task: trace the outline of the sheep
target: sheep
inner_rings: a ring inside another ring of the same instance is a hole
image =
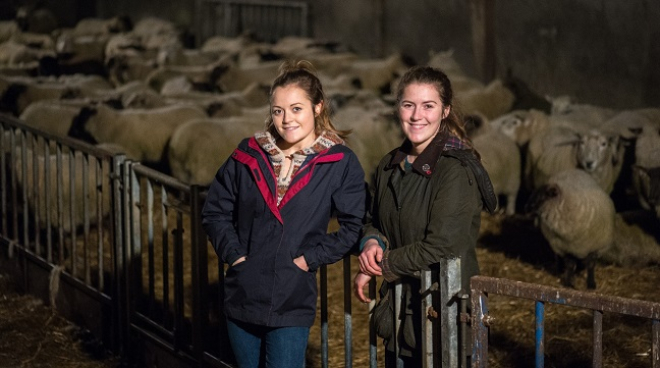
[[[57,137],[67,137],[74,119],[79,115],[82,108],[87,102],[79,100],[75,102],[62,103],[64,101],[52,100],[44,100],[30,104],[19,117],[25,124]]]
[[[550,124],[550,120],[548,114],[536,109],[528,110],[514,110],[490,121],[490,125],[515,141],[521,148],[530,142],[532,137],[545,130]]]
[[[172,176],[185,183],[206,186],[211,183],[219,167],[228,157],[242,139],[251,136],[256,132],[264,129],[265,125],[263,120],[241,117],[233,117],[222,119],[200,119],[192,120],[178,127],[173,133],[168,148],[168,155]]]
[[[602,261],[626,267],[642,267],[652,265],[660,265],[660,244],[658,244],[656,223],[657,219],[647,219],[645,215],[640,216],[638,211],[616,213],[614,221],[614,232],[613,245],[606,251],[600,257]],[[656,236],[653,235],[655,229]]]
[[[49,34],[58,28],[58,21],[53,12],[46,8],[42,7],[42,4],[37,3],[20,6],[17,10],[15,19],[21,31],[34,33]]]
[[[591,129],[589,132],[579,135],[580,141],[577,146],[577,153],[578,166],[590,174],[605,191],[607,194],[611,193],[622,169],[624,150],[618,135],[613,135],[607,134],[597,129]]]
[[[241,90],[252,83],[257,83],[261,85],[270,85],[278,73],[279,66],[281,65],[281,61],[268,61],[253,65],[234,64],[228,64],[228,68],[221,74],[216,83],[216,87],[222,92],[229,92]]]
[[[13,40],[10,40],[0,44],[0,65],[13,66],[18,66],[38,62],[43,56],[54,56],[55,52],[54,49],[44,49],[32,48],[22,43],[17,42]]]
[[[82,97],[82,92],[80,88],[74,85],[61,83],[55,78],[1,77],[0,77],[0,91],[2,91],[2,98],[0,102],[0,109],[4,111],[10,111],[14,116],[18,116],[32,103],[41,100],[75,98]]]
[[[269,102],[268,97],[268,91],[256,83],[252,83],[240,91],[219,94],[206,92],[194,91],[178,93],[170,93],[166,94],[166,100],[170,102],[180,102],[193,103],[203,107],[211,117],[226,117],[234,115],[240,115],[242,108],[247,107],[251,108],[260,107]]]
[[[365,179],[369,180],[380,159],[387,153],[401,144],[403,137],[400,129],[395,121],[390,108],[386,114],[382,109],[370,110],[361,106],[347,106],[336,111],[333,117],[333,123],[338,129],[347,130],[351,130],[351,134],[347,138],[346,143],[356,154],[365,172]]]
[[[94,18],[85,18],[78,21],[72,30],[71,33],[75,35],[94,36],[128,32],[133,29],[133,23],[129,16],[124,15],[120,16],[117,16],[106,19]]]
[[[220,60],[216,62],[204,65],[179,66],[171,65],[155,69],[147,76],[145,80],[150,87],[157,91],[162,92],[163,85],[170,79],[185,76],[195,90],[210,91],[218,91],[217,85],[223,74],[227,71],[228,67],[227,62]],[[241,89],[248,85],[244,84]]]
[[[26,192],[26,197],[29,210],[38,216],[41,228],[47,230],[45,226],[49,218],[53,229],[62,228],[64,232],[69,233],[75,231],[85,225],[85,217],[90,225],[96,224],[110,214],[110,178],[108,165],[101,167],[95,158],[80,151],[62,153],[59,159],[57,154],[51,153],[47,158],[42,153],[34,152],[29,148],[25,149],[25,163],[23,161],[23,149],[17,147],[13,169],[19,193]],[[71,183],[71,171],[75,169],[75,182]],[[87,172],[87,179],[82,173],[85,168]],[[101,208],[98,207],[99,195],[101,200]],[[46,174],[46,163],[50,173]],[[58,170],[58,160],[62,161]],[[72,166],[71,161],[72,155],[74,161]],[[26,171],[22,171],[25,164]],[[73,185],[73,193],[70,191]]]
[[[462,112],[466,114],[477,113],[481,113],[488,119],[494,119],[512,110],[515,100],[515,96],[512,91],[507,88],[499,78],[491,82],[484,88],[479,87],[468,90],[455,92],[456,105],[460,107]]]
[[[480,153],[483,165],[488,173],[494,188],[495,194],[506,196],[506,215],[510,216],[515,214],[516,199],[520,188],[521,176],[521,160],[519,148],[514,141],[499,131],[493,128],[487,123],[483,117],[476,115],[471,115],[466,117],[466,125],[475,124],[476,130],[470,134],[474,148]]]
[[[406,60],[400,53],[394,53],[387,57],[382,59],[358,59],[347,65],[343,72],[352,78],[356,78],[359,82],[361,89],[366,89],[385,94],[391,93],[391,83],[403,74],[407,70],[411,63]]]
[[[447,50],[438,52],[430,51],[429,54],[429,60],[427,61],[427,65],[442,70],[449,78],[455,95],[459,95],[466,91],[485,87],[485,85],[480,81],[467,75],[460,64],[454,58],[454,49],[449,49]]]
[[[78,117],[74,120],[70,132],[70,136],[88,141],[92,143],[112,143],[119,144],[125,147],[127,157],[134,160],[143,161],[148,164],[163,165],[163,160],[166,156],[166,149],[167,143],[176,127],[185,123],[189,120],[208,117],[206,113],[202,108],[191,105],[173,105],[152,109],[134,109],[116,110],[101,104],[94,107],[84,107]]]
[[[532,212],[537,218],[541,232],[560,261],[561,281],[564,286],[574,287],[573,279],[578,261],[584,261],[587,269],[587,288],[592,289],[596,288],[594,273],[596,260],[612,246],[613,240],[615,211],[613,202],[609,196],[590,175],[581,170],[571,169],[559,173],[551,177],[546,184],[538,188],[532,195],[526,206],[527,212]]]

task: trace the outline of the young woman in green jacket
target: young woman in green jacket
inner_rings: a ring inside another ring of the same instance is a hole
[[[463,122],[452,103],[452,91],[450,81],[442,71],[424,66],[411,68],[402,78],[397,89],[397,112],[402,130],[406,138],[403,144],[385,156],[380,162],[372,182],[372,205],[361,242],[360,269],[354,280],[355,291],[360,301],[369,302],[363,290],[373,276],[384,276],[384,290],[394,281],[401,280],[403,296],[401,329],[397,340],[400,358],[406,367],[421,367],[421,308],[419,271],[427,269],[445,256],[461,257],[463,289],[469,290],[469,277],[480,273],[475,250],[480,224],[480,213],[483,208],[494,210],[496,199],[486,173],[463,128]],[[393,339],[385,336],[386,354],[386,367],[394,367],[396,362]]]

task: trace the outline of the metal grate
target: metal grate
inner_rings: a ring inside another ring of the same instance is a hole
[[[303,1],[266,1],[244,0],[198,0],[197,13],[197,38],[198,42],[216,35],[227,37],[233,37],[250,32],[256,39],[267,42],[273,42],[285,36],[297,36],[306,37],[308,33],[308,4]]]

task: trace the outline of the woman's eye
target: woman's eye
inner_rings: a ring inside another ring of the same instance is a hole
[[[300,107],[294,107],[293,110],[295,112],[301,111],[303,109]]]
[[[425,110],[426,109],[430,109],[433,108],[433,105],[429,104],[428,104],[424,105]]]
[[[275,115],[279,115],[281,112],[281,110],[277,109],[276,109],[272,111],[272,114]]]

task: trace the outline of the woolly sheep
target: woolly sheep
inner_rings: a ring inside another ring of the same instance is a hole
[[[202,108],[190,105],[173,105],[151,109],[134,109],[116,110],[101,104],[95,107],[86,107],[82,109],[80,115],[73,123],[70,135],[74,137],[97,143],[116,143],[125,147],[127,156],[132,159],[153,164],[162,164],[167,143],[176,128],[190,120],[208,117],[206,113]]]
[[[644,219],[639,220],[636,212],[631,212],[627,213],[616,213],[614,221],[614,226],[613,245],[601,255],[600,260],[625,267],[642,267],[650,265],[660,265],[660,245],[656,239],[647,228],[656,226],[654,224],[645,226],[643,222],[652,222]],[[653,221],[657,219],[649,219]]]
[[[516,201],[521,181],[521,160],[519,148],[514,141],[499,131],[494,129],[482,118],[472,115],[467,118],[468,121],[475,124],[477,129],[470,135],[475,149],[480,153],[484,167],[488,173],[494,188],[496,194],[506,196],[506,215],[513,215],[515,212]]]
[[[545,130],[550,124],[549,116],[544,112],[533,109],[528,110],[514,110],[490,121],[490,125],[515,141],[521,147],[529,143],[532,137]]]
[[[32,213],[37,212],[41,228],[45,226],[49,216],[52,228],[62,228],[65,232],[69,233],[85,225],[85,217],[92,226],[110,214],[110,197],[109,168],[98,166],[96,159],[77,150],[73,155],[75,175],[74,192],[72,197],[70,180],[71,168],[71,156],[69,152],[63,152],[61,156],[61,169],[58,170],[58,159],[56,154],[52,154],[47,158],[41,153],[35,153],[30,149],[26,148],[26,171],[23,173],[23,158],[22,149],[17,148],[13,171],[16,178],[19,190],[18,194],[26,191],[28,207]],[[83,169],[86,165],[87,181],[84,181]],[[62,199],[62,208],[59,207],[58,201],[59,192]],[[46,161],[50,169],[47,177],[46,173]],[[99,195],[101,199],[101,208],[98,208]],[[62,182],[62,186],[58,188],[58,182]],[[36,179],[34,173],[35,168],[37,173]]]
[[[615,209],[612,201],[608,194],[604,192],[591,176],[581,170],[574,169],[564,171],[550,178],[547,184],[540,187],[532,194],[526,209],[537,216],[541,232],[555,253],[563,263],[563,272],[561,281],[564,286],[574,287],[573,278],[576,267],[578,261],[584,261],[587,269],[587,287],[593,290],[596,286],[594,269],[597,258],[605,252],[612,246],[613,238]]]
[[[168,148],[168,157],[173,177],[185,183],[206,186],[211,183],[219,167],[230,155],[242,139],[251,136],[256,132],[264,129],[263,120],[241,117],[232,117],[221,119],[200,119],[192,120],[178,127],[173,133]]]
[[[385,114],[381,109],[372,110],[359,106],[348,106],[335,112],[333,119],[333,123],[337,129],[344,130],[352,130],[346,141],[347,146],[351,148],[356,154],[365,172],[366,179],[370,180],[371,175],[382,157],[387,153],[401,144],[403,139],[400,128],[395,122],[391,109]]]
[[[464,114],[481,113],[488,119],[494,119],[510,111],[515,101],[515,96],[509,89],[504,86],[502,80],[496,79],[488,84],[486,87],[480,88],[480,87],[458,92],[455,95],[456,104]]]

